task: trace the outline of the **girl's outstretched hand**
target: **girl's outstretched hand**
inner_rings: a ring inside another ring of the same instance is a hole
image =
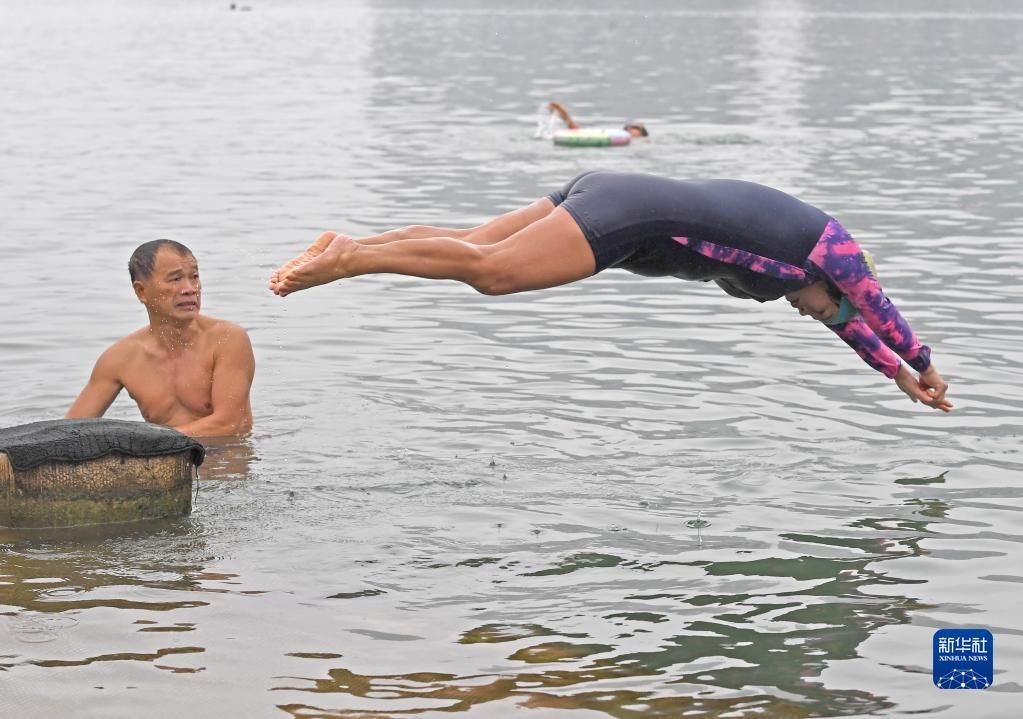
[[[905,364],[902,363],[894,380],[899,388],[915,402],[921,402],[936,409],[946,412],[950,412],[953,406],[945,397],[948,385],[939,374],[933,364],[916,378]]]

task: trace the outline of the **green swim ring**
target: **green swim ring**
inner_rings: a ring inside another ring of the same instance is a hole
[[[631,141],[632,135],[624,129],[566,129],[553,132],[553,143],[560,146],[585,147],[599,147],[628,145]]]

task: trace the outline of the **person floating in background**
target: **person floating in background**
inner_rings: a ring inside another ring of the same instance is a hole
[[[573,119],[564,106],[557,102],[552,101],[548,103],[548,108],[552,113],[556,113],[566,125],[568,129],[581,129],[581,126]],[[644,124],[636,120],[630,120],[622,128],[631,134],[633,138],[648,137],[649,135],[648,131]]]
[[[172,240],[161,239],[141,244],[130,257],[129,272],[135,294],[148,311],[149,325],[119,340],[100,355],[88,381],[64,418],[102,417],[123,387],[135,401],[146,421],[172,427],[191,436],[223,436],[246,434],[252,427],[250,392],[256,366],[250,340],[245,330],[236,324],[200,314],[201,288],[197,261],[189,248]]]
[[[947,413],[953,406],[945,397],[947,385],[932,362],[930,348],[921,344],[905,319],[884,294],[859,245],[837,221],[819,209],[775,189],[742,180],[677,180],[639,173],[592,171],[576,176],[560,190],[479,226],[465,231],[415,225],[359,240],[325,231],[312,246],[271,274],[270,290],[281,296],[344,278],[377,273],[393,273],[432,279],[452,279],[467,283],[483,294],[498,295],[540,289],[575,282],[614,266],[645,276],[666,276],[714,282],[732,296],[764,302],[785,297],[794,308],[828,326],[874,368],[892,380],[911,399]],[[906,365],[920,372],[915,378]]]

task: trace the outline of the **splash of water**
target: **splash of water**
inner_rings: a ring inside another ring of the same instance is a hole
[[[553,135],[557,121],[557,118],[553,110],[551,110],[547,102],[543,102],[540,106],[538,111],[537,124],[534,136],[535,139],[551,139]]]

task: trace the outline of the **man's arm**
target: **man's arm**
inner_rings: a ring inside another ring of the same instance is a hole
[[[120,349],[115,345],[106,350],[99,358],[94,367],[89,380],[65,415],[65,419],[101,417],[111,405],[123,387],[118,377]]]
[[[572,118],[565,107],[556,101],[552,101],[547,105],[551,111],[557,113],[559,116],[569,129],[579,129],[580,127],[578,123]]]
[[[255,361],[250,340],[244,329],[231,323],[226,323],[225,335],[214,364],[211,396],[212,414],[173,428],[190,436],[222,436],[245,434],[251,429],[252,422],[250,400],[250,392],[255,370]]]

